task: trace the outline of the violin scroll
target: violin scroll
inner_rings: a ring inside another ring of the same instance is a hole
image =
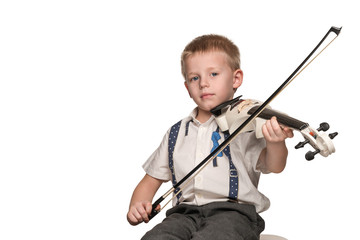
[[[315,155],[319,153],[323,156],[326,157],[331,154],[335,152],[335,148],[332,139],[336,137],[339,133],[335,132],[327,135],[325,132],[326,131],[330,128],[329,124],[325,122],[321,123],[319,128],[315,129],[308,127],[307,128],[300,131],[306,141],[300,142],[295,146],[295,150],[303,147],[307,144],[309,144],[316,150],[314,151],[308,151],[305,156],[306,160],[310,161],[314,159]]]

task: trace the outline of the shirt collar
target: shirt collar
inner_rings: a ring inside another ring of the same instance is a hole
[[[193,109],[189,116],[190,117],[190,121],[191,119],[195,124],[199,126],[199,125],[206,126],[210,125],[215,119],[214,115],[210,115],[212,116],[204,123],[199,122],[196,118],[198,110],[197,111],[197,107]]]

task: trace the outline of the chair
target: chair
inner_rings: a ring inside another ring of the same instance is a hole
[[[286,240],[288,239],[279,236],[266,234],[261,234],[260,236],[260,240]]]

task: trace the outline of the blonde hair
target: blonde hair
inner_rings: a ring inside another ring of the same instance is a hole
[[[230,68],[234,71],[240,68],[240,53],[238,48],[232,41],[225,37],[220,35],[212,34],[200,36],[191,41],[185,48],[182,53],[181,58],[181,67],[182,75],[186,81],[186,75],[185,62],[187,58],[196,53],[204,53],[210,51],[220,51],[225,53],[228,57],[228,61]]]

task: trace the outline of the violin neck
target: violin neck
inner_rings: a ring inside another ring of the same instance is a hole
[[[274,110],[272,109],[266,108],[257,116],[259,117],[266,120],[270,119],[274,116],[276,117],[278,122],[286,126],[294,129],[300,131],[308,127],[310,125],[309,124],[296,119],[284,114]],[[251,114],[255,112],[259,106],[255,106],[248,111],[248,114]]]

